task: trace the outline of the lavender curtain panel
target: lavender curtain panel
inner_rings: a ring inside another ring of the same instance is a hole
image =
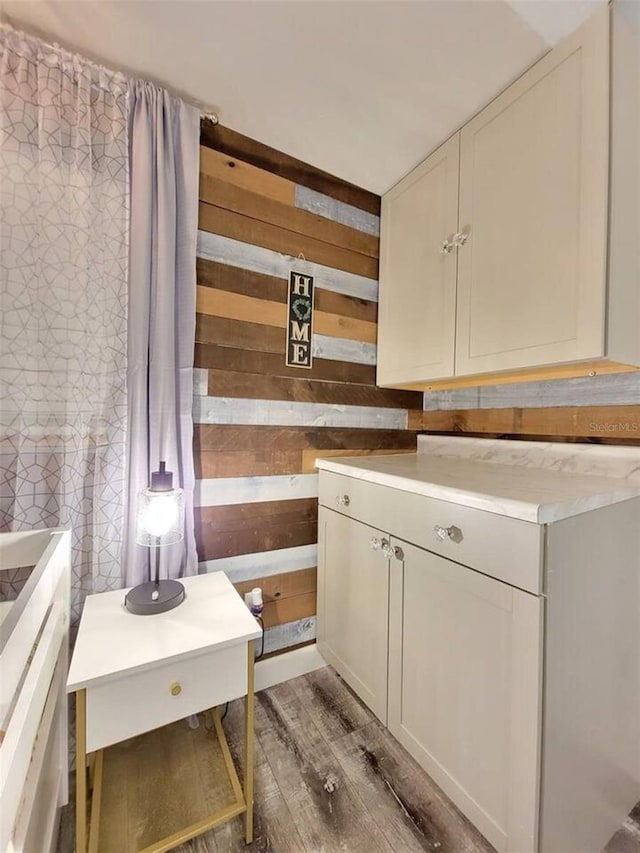
[[[126,378],[127,340],[127,286],[129,243],[129,82],[123,77],[10,28],[0,28],[0,448],[0,531],[14,531],[56,526],[71,526],[73,547],[72,606],[77,619],[85,594],[122,586],[120,557],[124,516],[127,405]]]
[[[149,484],[150,474],[163,459],[174,474],[174,485],[184,488],[186,516],[184,541],[161,549],[160,577],[178,578],[198,571],[193,519],[193,495],[194,485],[192,401],[195,324],[197,215],[199,174],[199,111],[148,82],[135,81],[131,89],[131,199],[128,361],[128,452],[127,467],[128,501],[123,552],[126,585],[134,585],[149,579],[149,549],[135,544],[136,495]]]

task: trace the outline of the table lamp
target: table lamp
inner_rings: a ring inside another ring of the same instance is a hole
[[[181,541],[184,535],[184,498],[182,489],[173,487],[173,474],[166,470],[166,463],[161,460],[158,471],[152,472],[150,486],[139,493],[136,526],[136,542],[141,545],[155,549],[155,578],[132,588],[125,597],[125,606],[132,613],[138,615],[151,615],[167,611],[179,605],[185,599],[185,588],[179,581],[168,579],[160,579],[160,548]]]

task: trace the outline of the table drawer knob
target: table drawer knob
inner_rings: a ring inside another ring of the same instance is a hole
[[[171,684],[170,691],[171,695],[176,696],[180,694],[182,690],[182,689],[181,685],[177,682],[175,682]]]

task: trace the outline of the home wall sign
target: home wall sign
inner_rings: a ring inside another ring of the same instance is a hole
[[[286,366],[311,369],[312,365],[312,337],[314,297],[314,277],[296,272],[291,269],[289,279],[286,360]]]

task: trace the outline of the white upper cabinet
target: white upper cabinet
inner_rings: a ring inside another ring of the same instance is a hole
[[[454,231],[458,207],[459,139],[457,134],[383,197],[381,225],[381,281],[378,326],[378,383],[383,384],[420,380],[427,376],[449,375],[453,373],[456,299],[456,251],[443,252],[444,242]]]
[[[616,237],[621,227],[638,221],[638,150],[629,158],[629,123],[638,120],[637,102],[640,82],[627,66],[637,65],[638,17],[623,0],[614,6],[613,93],[610,99],[610,7],[602,7],[574,34],[540,60],[383,198],[381,252],[378,384],[419,387],[435,380],[508,371],[524,373],[558,365],[585,365],[613,369],[611,363],[640,364],[640,289],[637,251],[630,240]],[[626,122],[624,133],[609,121],[612,102],[614,123]],[[612,208],[609,212],[610,169]]]
[[[457,327],[455,373],[461,375],[596,358],[604,354],[608,168],[608,73],[609,61],[608,10],[591,18],[585,27],[538,63],[461,130],[460,230],[470,233],[465,244],[458,252]]]

